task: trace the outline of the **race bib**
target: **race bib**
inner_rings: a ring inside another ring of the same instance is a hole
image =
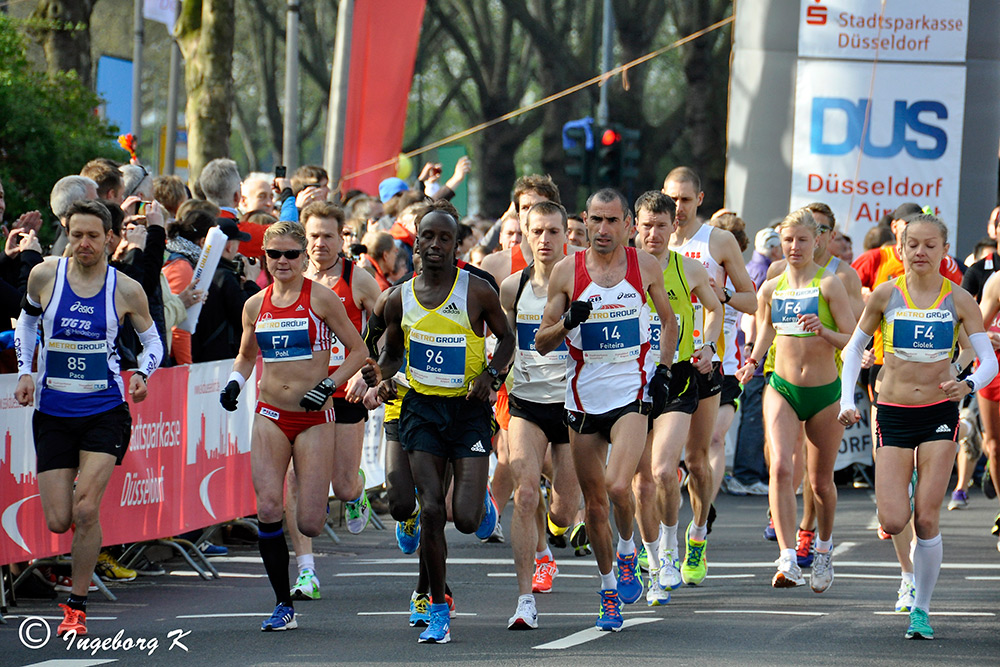
[[[603,308],[593,312],[588,319],[580,326],[583,357],[586,363],[617,363],[635,360],[639,357],[641,350],[639,323],[639,308]]]
[[[330,367],[338,367],[343,364],[346,359],[346,346],[341,343],[335,334],[331,330],[330,334],[331,338],[331,346],[329,363]]]
[[[799,289],[777,290],[772,294],[772,323],[777,335],[814,335],[804,329],[797,319],[800,314],[819,314],[819,299],[820,295],[819,286]]]
[[[436,334],[424,332],[416,329],[411,329],[409,335],[409,353],[408,357],[409,373],[413,379],[427,386],[450,388],[464,387],[465,382],[466,350],[467,343],[465,334]]]
[[[658,355],[660,349],[661,327],[661,321],[657,312],[650,312],[650,343],[651,351],[654,355]],[[679,359],[679,352],[681,340],[683,333],[681,316],[675,312],[674,315],[677,325],[678,333],[673,362],[677,363]]]
[[[71,393],[95,393],[108,388],[108,362],[106,341],[72,341],[49,338],[46,342],[46,387],[53,390]]]
[[[693,329],[692,333],[694,349],[698,351],[704,344],[703,338],[704,324],[704,305],[698,302],[692,301],[693,311]]]
[[[893,318],[892,343],[895,355],[903,360],[927,363],[950,359],[954,338],[954,323],[951,312],[944,310],[901,310],[896,311]]]
[[[544,356],[537,353],[535,346],[535,337],[539,328],[541,320],[541,314],[518,313],[516,324],[517,352],[522,361],[534,364],[545,364],[550,363],[564,365],[568,355],[568,349],[564,339],[555,350]]]
[[[307,318],[283,318],[279,319],[262,320],[256,323],[255,334],[265,362],[292,361],[312,359],[312,349],[308,326],[309,322]]]

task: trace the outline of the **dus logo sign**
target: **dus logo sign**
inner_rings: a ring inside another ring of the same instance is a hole
[[[806,23],[810,25],[825,25],[827,21],[827,8],[821,4],[811,5],[806,8]],[[823,0],[813,0],[817,3],[821,3]]]
[[[921,120],[921,114],[932,115],[939,119],[948,119],[948,109],[940,101],[924,100],[909,103],[905,100],[897,100],[893,103],[891,140],[886,145],[874,145],[871,138],[871,126],[879,125],[874,119],[877,113],[885,110],[872,108],[871,99],[865,98],[854,101],[842,98],[818,97],[813,99],[810,142],[812,153],[822,155],[844,155],[859,147],[864,155],[874,158],[893,158],[903,150],[914,159],[932,160],[939,158],[944,154],[949,139],[943,127],[929,124]],[[839,114],[846,122],[846,135],[842,141],[827,143],[824,139],[824,125]],[[907,127],[914,133],[933,140],[933,146],[921,147],[916,138],[907,138]],[[869,115],[869,129],[863,138],[866,111]]]

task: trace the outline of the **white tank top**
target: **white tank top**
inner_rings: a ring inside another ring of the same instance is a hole
[[[588,320],[567,334],[568,352],[565,408],[593,415],[602,414],[629,404],[637,400],[648,401],[647,385],[656,364],[650,351],[649,311],[639,269],[637,251],[626,246],[627,269],[625,278],[613,287],[603,287],[593,282],[586,267],[586,252],[576,252],[573,299],[592,302],[593,310]]]
[[[515,301],[516,324],[516,350],[513,367],[513,385],[510,392],[514,397],[533,402],[564,405],[567,370],[568,349],[565,342],[544,357],[535,351],[535,338],[547,300],[546,296],[538,297],[535,293],[530,279],[532,267],[528,267],[520,273],[519,294]]]
[[[724,343],[720,351],[722,355],[722,370],[724,375],[734,375],[741,365],[741,356],[738,351],[737,338],[738,325],[742,313],[730,305],[725,303],[724,308],[723,339]],[[726,285],[730,290],[736,291],[732,283],[727,276]]]
[[[680,253],[687,257],[700,261],[716,285],[721,285],[729,284],[724,269],[710,253],[710,238],[713,227],[703,224],[692,238],[680,245],[671,245],[670,249]],[[704,308],[692,294],[692,303],[694,304],[695,330],[700,335],[696,335],[695,350],[699,349],[704,343],[701,334],[704,330]],[[713,357],[713,361],[720,361],[724,358],[727,347],[724,324],[723,333],[716,342],[718,350]]]

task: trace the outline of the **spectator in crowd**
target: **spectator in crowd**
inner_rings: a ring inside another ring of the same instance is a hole
[[[153,184],[154,200],[160,203],[165,210],[168,223],[177,217],[179,207],[189,199],[187,190],[182,179],[175,175],[163,175],[155,178]]]
[[[982,241],[990,240],[996,243],[997,235],[997,225],[1000,218],[1000,205],[992,210],[987,222],[987,237]],[[966,258],[964,264],[969,267],[981,258],[976,255],[979,245],[976,250]]]
[[[168,282],[170,291],[182,299],[187,309],[203,297],[200,291],[195,290],[192,282],[194,270],[201,253],[201,246],[207,233],[215,223],[215,217],[209,212],[187,205],[197,200],[191,200],[179,209],[179,218],[169,225],[166,246],[168,256],[162,271]],[[171,330],[171,355],[177,364],[192,364],[191,333],[175,325]]]
[[[194,362],[211,361],[235,358],[239,350],[242,328],[242,311],[246,300],[261,290],[253,280],[247,278],[245,266],[238,254],[239,242],[250,240],[250,235],[240,231],[235,220],[220,216],[216,221],[217,226],[228,238],[211,284],[208,290],[195,331],[192,336],[192,358]]]
[[[459,259],[466,260],[469,252],[476,244],[473,228],[467,224],[459,222],[456,251],[456,255]]]
[[[147,169],[140,164],[126,164],[118,167],[122,174],[123,180],[124,193],[121,200],[122,203],[130,197],[136,197],[142,201],[151,201],[153,198],[153,178]]]
[[[567,236],[569,244],[580,248],[585,248],[589,247],[589,240],[586,226],[582,218],[578,215],[568,215],[568,231]]]
[[[255,211],[262,211],[274,215],[274,205],[273,178],[268,174],[261,172],[252,172],[243,181],[241,187],[241,198],[239,207],[244,214]]]
[[[879,224],[869,229],[866,233],[863,242],[863,249],[866,251],[881,247],[886,245],[895,244],[895,236],[891,228]]]
[[[414,224],[415,214],[419,205],[426,201],[425,196],[412,192],[405,192],[390,198],[383,206],[386,216],[395,219],[388,231],[395,240],[401,256],[405,258],[408,272],[413,270],[413,258],[416,229]]]
[[[278,220],[299,221],[299,212],[313,201],[324,201],[328,199],[330,193],[328,173],[322,167],[313,165],[305,165],[298,168],[290,179],[284,178],[276,178],[275,182],[279,191],[278,198],[280,211]]]
[[[0,253],[0,332],[8,332],[12,330],[10,322],[20,316],[22,300],[26,290],[27,276],[35,265],[42,262],[41,247],[37,238],[37,231],[41,223],[41,217],[39,211],[32,211],[19,217],[13,224],[8,233],[5,227],[0,227],[7,233],[3,253]],[[17,369],[13,364],[13,360],[0,355],[0,372],[12,372]],[[12,334],[0,334],[0,350],[12,350]],[[0,181],[0,223],[2,223],[6,206],[3,185]]]
[[[771,263],[780,259],[782,255],[779,235],[773,228],[765,228],[756,233],[755,240],[754,253],[746,265],[750,277],[756,288],[762,285],[766,277],[767,269]]]
[[[70,175],[62,178],[54,184],[50,194],[50,207],[53,213],[59,221],[59,226],[57,230],[57,237],[51,249],[51,256],[61,256],[67,244],[66,230],[67,218],[66,214],[72,204],[77,201],[84,199],[97,199],[97,185],[92,179],[82,176]]]
[[[220,158],[211,161],[205,166],[200,175],[198,181],[205,195],[205,199],[220,208],[219,218],[239,219],[239,211],[235,208],[239,205],[241,198],[241,180],[236,163],[231,159]]]
[[[253,211],[243,215],[239,224],[239,230],[251,235],[251,241],[241,242],[238,250],[239,254],[245,258],[251,266],[260,267],[260,272],[255,281],[262,289],[272,282],[272,278],[267,270],[263,252],[263,235],[268,227],[277,222],[277,218],[268,212],[262,211]]]
[[[97,185],[97,194],[99,198],[112,201],[120,206],[125,197],[125,187],[123,174],[120,170],[121,164],[106,158],[97,158],[87,163],[81,171],[79,175],[92,179]]]
[[[852,239],[839,231],[835,231],[834,239],[831,242],[831,253],[850,265],[854,257],[853,252]]]
[[[399,251],[392,236],[388,233],[383,231],[370,231],[364,237],[362,243],[366,249],[363,259],[362,266],[374,276],[381,290],[387,290],[393,283],[389,278],[395,271]]]
[[[501,230],[499,247],[501,251],[509,250],[521,243],[522,236],[519,218],[515,215],[505,216]]]

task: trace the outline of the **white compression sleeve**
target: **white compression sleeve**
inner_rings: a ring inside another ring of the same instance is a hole
[[[998,365],[997,358],[987,333],[979,332],[970,335],[969,339],[980,362],[978,368],[968,377],[973,381],[976,391],[980,390],[992,381],[998,371]]]
[[[146,331],[138,333],[139,338],[143,349],[138,360],[138,371],[144,373],[147,378],[158,368],[163,354],[163,347],[154,323]]]
[[[843,367],[841,377],[841,389],[840,412],[857,409],[854,398],[854,390],[861,368],[862,357],[868,343],[874,335],[865,333],[858,325],[842,352]]]
[[[42,314],[30,315],[25,307],[21,313],[15,325],[15,351],[18,369],[18,376],[31,373],[33,357],[37,341],[38,322]],[[40,309],[40,304],[35,304],[28,298],[28,303]]]

